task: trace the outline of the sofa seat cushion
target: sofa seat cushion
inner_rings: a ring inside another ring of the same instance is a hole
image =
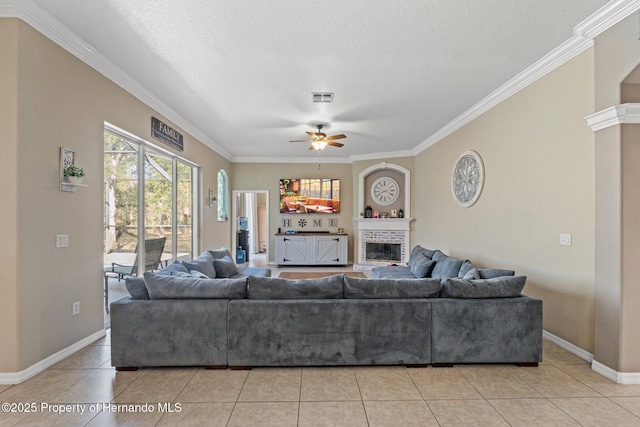
[[[400,299],[429,298],[436,297],[440,294],[441,283],[440,279],[425,278],[417,279],[367,279],[350,277],[345,275],[344,280],[344,299]]]
[[[379,267],[374,267],[371,271],[372,278],[379,279],[387,279],[385,278],[394,279],[415,279],[416,277],[410,270],[409,266],[383,266]]]
[[[284,300],[307,299],[343,299],[343,275],[339,274],[322,278],[314,279],[304,279],[294,280],[277,278],[248,276],[248,293],[249,299],[256,300]]]
[[[237,278],[250,276],[267,277],[271,277],[271,269],[267,268],[255,267],[242,267],[238,269],[238,273],[232,276],[231,278]]]
[[[212,255],[209,251],[204,251],[199,257],[194,260],[188,262],[184,261],[183,264],[186,269],[189,272],[193,270],[199,271],[211,279],[216,279],[216,270],[214,267],[214,259]]]
[[[220,259],[214,259],[213,264],[216,273],[216,277],[229,278],[239,273],[238,269],[232,258],[229,256],[225,256]]]
[[[247,293],[246,288],[246,278],[232,279],[201,279],[189,277],[176,277],[156,274],[148,272],[144,274],[144,280],[149,293],[150,299],[241,299],[246,298]]]
[[[503,298],[520,297],[526,281],[526,276],[515,276],[513,277],[501,277],[490,279],[468,280],[453,278],[444,280],[441,293],[441,297],[446,298],[465,298],[469,299],[476,298]]]

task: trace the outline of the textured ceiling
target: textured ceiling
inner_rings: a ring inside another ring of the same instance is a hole
[[[575,26],[606,4],[606,0],[320,0],[312,2],[296,0],[102,0],[32,0],[146,88],[206,136],[206,142],[232,160],[318,160],[306,143],[290,143],[290,139],[304,139],[315,122],[327,122],[326,134],[346,133],[345,148],[328,147],[320,155],[326,160],[356,158],[381,153],[392,155],[413,150],[429,137],[571,37]],[[334,104],[311,104],[311,95],[315,91],[335,92]]]

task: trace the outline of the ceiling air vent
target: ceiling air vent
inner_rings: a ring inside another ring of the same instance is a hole
[[[312,102],[315,103],[332,103],[333,101],[334,93],[330,92],[312,92]]]

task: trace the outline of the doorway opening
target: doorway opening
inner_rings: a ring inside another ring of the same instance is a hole
[[[265,267],[268,263],[269,239],[269,190],[233,190],[232,201],[232,227],[233,237],[232,241],[233,251],[237,251],[240,245],[245,252],[245,262],[252,267]]]

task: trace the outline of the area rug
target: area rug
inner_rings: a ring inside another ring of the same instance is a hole
[[[312,279],[325,277],[335,275],[344,274],[351,277],[362,278],[366,278],[363,272],[354,272],[350,271],[348,272],[280,272],[278,278],[293,279]]]

